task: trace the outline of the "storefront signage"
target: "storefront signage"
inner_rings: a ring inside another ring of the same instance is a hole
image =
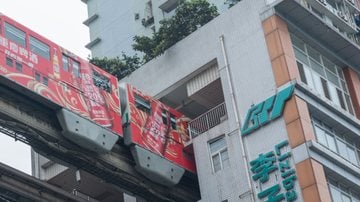
[[[266,183],[269,179],[269,176],[277,171],[281,177],[282,182],[277,184],[268,186],[261,191],[257,195],[258,199],[265,199],[269,202],[276,202],[281,201],[285,199],[289,202],[293,201],[297,199],[297,194],[294,189],[295,181],[297,178],[295,173],[295,169],[291,167],[289,159],[291,156],[291,151],[284,152],[284,148],[288,146],[288,142],[286,139],[275,146],[274,151],[271,151],[264,154],[262,153],[258,155],[258,157],[250,162],[250,169],[252,173],[252,180],[257,181],[262,184]]]
[[[277,118],[281,116],[286,102],[291,96],[294,90],[294,84],[292,84],[287,87],[279,92],[275,95],[258,104],[251,107],[248,112],[244,123],[241,132],[243,136],[247,135],[251,133],[262,126]]]

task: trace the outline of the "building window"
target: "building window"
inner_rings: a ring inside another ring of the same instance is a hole
[[[359,202],[360,200],[360,195],[354,190],[342,184],[341,183],[330,178],[328,178],[328,181],[329,189],[332,199],[332,201],[337,202]]]
[[[31,36],[29,37],[30,45],[30,50],[36,54],[39,55],[48,60],[50,60],[50,47],[48,45],[41,41]]]
[[[355,145],[355,143],[348,140],[339,134],[335,131],[329,126],[319,120],[315,118],[312,118],[315,132],[317,140],[317,142],[321,144],[340,156],[351,163],[359,167],[360,166],[360,162],[359,158],[360,152],[359,148]]]
[[[13,41],[19,45],[23,46],[21,47],[26,47],[26,33],[18,28],[12,25],[5,22],[5,26],[4,24],[5,30],[5,37]]]
[[[211,161],[214,174],[215,173],[229,166],[229,159],[226,141],[224,136],[221,137],[216,139],[210,142],[209,143],[209,147],[211,155]]]
[[[293,45],[294,51],[301,80],[305,84],[318,93],[323,97],[331,101],[332,103],[353,115],[354,115],[354,111],[351,102],[350,97],[342,69],[336,65],[328,59],[322,55],[316,50],[295,36],[291,34],[291,38]]]
[[[176,123],[176,119],[175,115],[171,114],[170,115],[170,120],[171,128],[174,130],[178,129],[177,128]]]

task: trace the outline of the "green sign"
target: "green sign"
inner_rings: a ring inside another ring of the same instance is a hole
[[[248,112],[244,123],[241,132],[243,136],[247,135],[264,125],[277,118],[281,116],[286,102],[291,97],[294,90],[294,84],[291,85],[282,90],[275,95],[258,104],[251,107]]]
[[[290,152],[286,152],[282,153],[280,150],[288,145],[288,141],[286,140],[276,145],[273,151],[268,152],[264,154],[263,153],[259,154],[258,158],[251,161],[250,164],[251,168],[250,169],[253,174],[251,178],[255,181],[258,181],[263,184],[269,180],[269,175],[276,171],[279,171],[281,176],[282,182],[269,187],[257,194],[258,199],[262,199],[267,198],[266,202],[277,202],[281,201],[285,199],[289,202],[293,201],[297,199],[297,194],[294,189],[295,181],[297,178],[295,173],[295,169],[292,169],[290,163],[289,158],[292,154]],[[282,193],[282,186],[284,191]]]

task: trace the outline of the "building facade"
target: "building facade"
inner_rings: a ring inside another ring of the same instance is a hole
[[[197,166],[197,175],[200,187],[201,201],[336,201],[360,201],[360,45],[357,21],[360,11],[360,3],[356,0],[242,0],[230,9],[223,10],[219,16],[167,50],[164,54],[151,61],[119,82],[127,82],[185,114],[193,120],[189,124],[189,130],[192,138],[189,144],[193,147]],[[93,57],[118,56],[123,51],[131,53],[129,46],[133,34],[151,34],[154,25],[157,30],[158,20],[174,11],[165,12],[173,5],[171,0],[142,2],[138,1],[119,2],[115,1],[104,2],[90,0],[84,1],[88,6],[89,18],[83,23],[89,25],[91,42],[86,46],[91,49]],[[153,25],[149,27],[143,26],[142,19],[148,19],[143,12],[147,11],[147,6],[152,8]]]
[[[202,201],[340,201],[359,201],[359,164],[360,119],[359,102],[360,89],[359,76],[359,53],[358,28],[355,20],[359,13],[359,5],[357,1],[299,1],[295,0],[261,1],[244,0],[169,49],[162,55],[146,64],[121,82],[128,82],[151,94],[184,113],[193,119],[189,125],[195,154]]]
[[[104,1],[99,1],[81,0],[87,4],[88,12],[88,18],[83,23],[89,27],[90,35],[90,42],[85,46],[92,51],[91,52],[94,57],[113,57],[120,56],[123,52],[129,55],[134,55],[135,53],[132,48],[133,38],[136,35],[143,36],[151,36],[154,31],[159,29],[160,25],[159,22],[164,19],[174,15],[176,8],[182,0],[166,0],[144,1],[140,0],[128,1],[118,1],[114,0]],[[225,1],[209,0],[218,8],[219,12],[227,11],[228,5],[232,0]]]

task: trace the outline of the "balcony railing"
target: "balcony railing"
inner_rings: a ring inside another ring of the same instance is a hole
[[[215,107],[198,117],[189,122],[189,126],[188,126],[190,138],[194,138],[199,135],[220,124],[223,120],[227,118],[226,115],[227,115],[225,103],[222,103]]]

